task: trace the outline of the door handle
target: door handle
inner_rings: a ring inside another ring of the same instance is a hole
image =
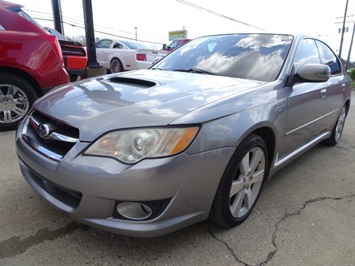
[[[326,92],[327,90],[326,89],[322,89],[320,92],[322,98],[324,98],[326,96]]]

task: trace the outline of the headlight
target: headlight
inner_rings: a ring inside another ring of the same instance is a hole
[[[145,158],[151,158],[169,156],[177,154],[181,152],[187,148],[197,134],[199,127],[191,127],[189,128],[151,128],[116,131],[108,133],[99,139],[84,153],[88,155],[93,155],[113,157],[125,163],[132,164],[137,162]]]

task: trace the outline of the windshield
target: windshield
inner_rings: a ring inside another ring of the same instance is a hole
[[[196,69],[212,74],[231,77],[264,81],[272,81],[276,79],[283,65],[292,41],[292,36],[286,35],[256,34],[237,34],[233,35],[223,35],[203,37],[194,40],[186,44],[182,47],[164,58],[153,67],[162,70],[179,70],[177,71]]]
[[[177,45],[178,41],[176,40],[172,42],[169,46],[169,48],[174,49]]]

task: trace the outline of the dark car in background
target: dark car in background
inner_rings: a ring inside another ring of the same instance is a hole
[[[17,125],[26,115],[34,102],[38,97],[42,96],[52,88],[69,82],[69,76],[64,66],[64,61],[60,45],[56,37],[52,35],[22,10],[20,5],[0,0],[0,130],[6,130],[15,129]]]
[[[164,57],[151,68],[113,74],[80,81],[50,92],[35,103],[31,112],[22,122],[16,133],[16,147],[21,171],[29,184],[38,194],[57,208],[80,222],[115,233],[138,237],[151,237],[165,234],[209,218],[216,223],[228,228],[238,225],[248,218],[256,204],[265,181],[290,162],[319,143],[334,146],[340,141],[351,100],[351,82],[338,58],[328,45],[318,38],[304,35],[276,34],[240,34],[209,35],[195,39]]]
[[[87,55],[85,50],[81,43],[69,40],[59,32],[54,29],[46,27],[49,32],[57,37],[60,44],[64,60],[65,67],[70,77],[70,81],[76,81],[81,74],[83,73],[86,68],[87,64]]]

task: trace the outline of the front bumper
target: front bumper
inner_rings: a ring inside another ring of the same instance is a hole
[[[85,224],[114,233],[137,237],[153,237],[166,234],[203,220],[207,219],[212,202],[221,177],[234,149],[230,148],[218,149],[191,155],[187,153],[168,158],[144,160],[134,165],[125,165],[114,159],[94,156],[85,156],[80,153],[90,144],[80,142],[76,143],[66,155],[59,161],[48,158],[31,148],[21,136],[22,125],[16,133],[16,147],[20,162],[20,168],[26,180],[37,193],[56,207],[78,221]],[[169,198],[169,203],[161,213],[152,219],[148,219],[141,221],[114,218],[113,214],[116,201],[132,202],[151,201],[157,201]]]

